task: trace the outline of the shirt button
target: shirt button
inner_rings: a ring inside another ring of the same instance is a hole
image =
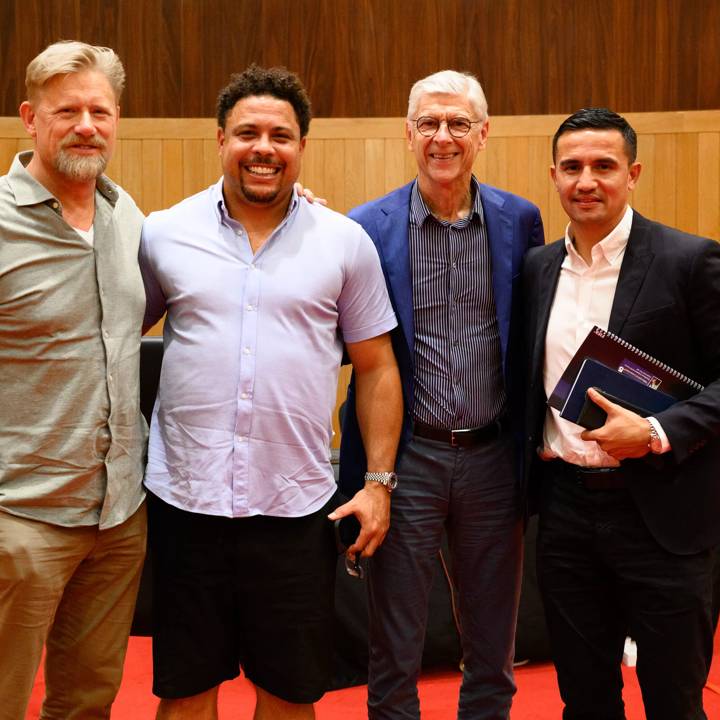
[[[111,382],[113,381],[113,376],[114,375],[110,374],[108,376],[108,381]]]
[[[238,441],[240,442],[244,442],[246,438],[244,437],[246,436],[238,436]]]
[[[249,311],[253,311],[255,309],[253,305],[252,304],[248,304],[246,307],[247,310]]]
[[[251,349],[250,347],[246,347],[243,349],[243,353],[246,355],[252,354],[251,353]]]
[[[52,205],[53,209],[58,209],[59,205],[59,203],[57,202],[53,202]]]
[[[249,394],[244,392],[240,394],[242,399],[246,399],[250,396],[247,395]]]
[[[106,330],[104,330],[103,333],[103,335],[106,339],[109,338],[109,332]]]

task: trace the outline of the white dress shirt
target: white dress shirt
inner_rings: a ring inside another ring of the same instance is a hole
[[[567,254],[563,262],[549,319],[545,342],[544,385],[546,396],[550,396],[565,369],[594,325],[607,329],[620,271],[632,224],[633,210],[628,206],[621,220],[611,232],[592,248],[590,266],[585,262],[576,249],[570,236],[570,224],[566,228],[565,239]],[[603,451],[595,441],[583,441],[580,436],[585,429],[560,417],[559,412],[553,408],[548,408],[545,421],[542,456],[548,459],[557,457],[576,465],[594,467],[614,467],[620,465],[619,461]],[[671,448],[666,436],[656,418],[647,418],[653,423],[663,443],[663,453]]]

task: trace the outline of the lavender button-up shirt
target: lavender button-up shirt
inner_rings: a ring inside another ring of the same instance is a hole
[[[396,325],[375,247],[360,226],[339,214],[293,197],[286,218],[255,255],[243,228],[225,214],[221,182],[165,211],[151,214],[144,225],[140,256],[147,296],[146,328],[158,320],[166,309],[163,368],[152,420],[146,486],[169,504],[191,511],[234,518],[258,514],[290,517],[308,515],[323,506],[336,489],[330,462],[332,420],[343,342],[358,342],[385,333]]]

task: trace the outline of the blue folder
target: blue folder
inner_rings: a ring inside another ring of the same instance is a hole
[[[666,409],[678,401],[674,397],[651,387],[621,372],[590,358],[585,358],[560,414],[561,417],[589,429],[594,429],[603,425],[607,414],[586,396],[588,388],[595,388],[611,401],[644,417],[653,415]]]

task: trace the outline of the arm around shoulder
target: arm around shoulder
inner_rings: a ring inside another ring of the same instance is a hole
[[[148,246],[150,241],[149,236],[148,220],[146,219],[141,236],[138,260],[144,285],[146,298],[146,308],[143,322],[142,333],[144,334],[159,321],[166,311],[166,299],[153,266],[152,255]]]

